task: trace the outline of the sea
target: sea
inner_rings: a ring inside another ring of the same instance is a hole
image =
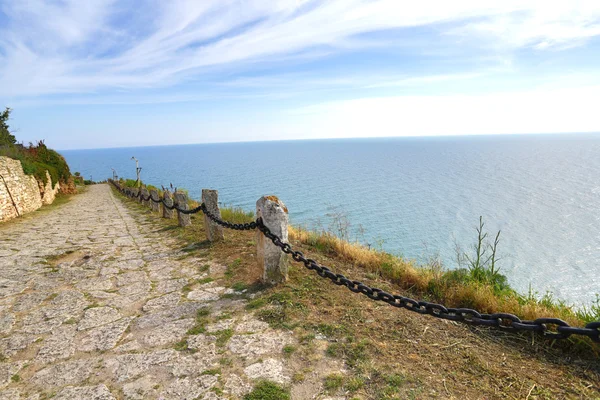
[[[73,171],[78,171],[87,179],[98,181],[111,177],[114,169],[119,177],[135,178],[135,158],[139,159],[142,181],[157,186],[185,188],[193,198],[199,199],[202,188],[218,189],[221,204],[254,210],[257,199],[264,195],[277,195],[289,209],[291,223],[313,229],[329,229],[351,240],[426,264],[435,260],[450,269],[459,267],[456,254],[473,251],[480,216],[490,240],[500,231],[498,250],[500,271],[520,293],[550,294],[577,307],[592,304],[600,290],[600,134],[555,134],[550,135],[516,135],[319,140],[202,144],[61,151]]]

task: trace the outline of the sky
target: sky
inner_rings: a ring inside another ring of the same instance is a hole
[[[581,132],[600,132],[600,1],[584,1],[378,0],[244,0],[0,0],[0,106],[14,109],[10,123],[20,141],[44,139],[49,146],[60,149],[95,148],[216,142],[361,137]]]

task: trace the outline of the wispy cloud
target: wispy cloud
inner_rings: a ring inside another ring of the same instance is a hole
[[[225,0],[205,1],[183,0],[164,1],[66,0],[56,1],[25,0],[0,2],[6,23],[0,28],[0,97],[25,98],[63,93],[97,95],[117,90],[132,90],[176,87],[184,82],[205,83],[225,82],[233,86],[251,85],[251,79],[241,80],[236,74],[254,71],[256,67],[278,63],[276,67],[295,65],[295,57],[317,58],[351,50],[375,48],[384,40],[389,49],[405,46],[411,40],[401,32],[420,27],[432,28],[424,44],[435,48],[439,40],[508,52],[524,48],[540,51],[578,46],[600,34],[600,2],[506,1],[493,4],[475,0],[402,2],[395,0],[335,0],[327,1],[301,0],[247,1]],[[363,85],[376,87],[395,86],[427,81],[453,79],[453,74],[442,73],[424,77],[414,74],[393,80],[375,80]],[[353,74],[343,74],[337,79],[328,80],[331,86],[354,85]],[[366,35],[389,31],[396,33],[381,40],[369,39]],[[314,71],[305,78],[314,83],[320,72]],[[271,75],[260,70],[254,84],[261,85],[260,75]],[[463,79],[473,72],[461,73]]]

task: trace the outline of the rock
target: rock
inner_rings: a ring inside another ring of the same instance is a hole
[[[113,308],[109,307],[94,307],[86,310],[83,319],[79,323],[77,329],[79,331],[88,329],[99,326],[104,325],[117,320],[123,316],[119,312]]]
[[[267,379],[282,384],[288,383],[290,380],[288,376],[284,375],[283,368],[283,362],[280,360],[270,358],[263,361],[251,365],[245,368],[244,371],[248,378],[253,379]]]
[[[181,297],[179,293],[175,292],[166,295],[151,299],[147,302],[142,308],[144,312],[150,312],[160,310],[167,308],[173,307],[179,304]]]
[[[86,335],[81,339],[81,343],[77,349],[81,351],[99,351],[108,350],[114,347],[117,343],[133,318],[127,317],[113,323],[89,330]]]
[[[217,376],[206,375],[195,378],[188,377],[175,379],[160,395],[160,398],[164,398],[165,400],[174,399],[195,399],[212,388],[217,382]]]
[[[0,364],[0,389],[6,387],[11,381],[11,377],[19,372],[26,362],[23,361],[15,361],[17,362],[4,363]]]
[[[15,354],[20,351],[25,349],[39,337],[35,335],[15,333],[7,337],[0,340],[0,353],[7,357],[9,357]]]
[[[177,352],[174,350],[160,350],[152,352],[140,354],[128,354],[120,355],[114,358],[106,360],[105,364],[105,368],[113,375],[117,382],[124,382],[145,373],[151,367],[162,365],[177,357]]]
[[[232,319],[228,319],[230,320],[225,320],[219,321],[213,324],[211,324],[206,327],[206,331],[209,332],[215,332],[223,330],[230,329],[232,326],[234,322]]]
[[[20,392],[16,389],[9,389],[1,391],[0,392],[0,400],[19,400],[21,399],[20,394]]]
[[[56,397],[53,398],[56,400],[78,400],[82,399],[91,400],[116,400],[109,390],[106,385],[102,384],[96,386],[68,387],[59,392]]]
[[[37,354],[35,360],[44,363],[48,363],[53,362],[58,359],[64,359],[74,355],[75,347],[73,342],[76,332],[75,327],[70,325],[63,325],[53,330],[50,336],[44,340],[42,346]]]
[[[245,315],[242,319],[241,323],[238,324],[235,328],[235,333],[261,332],[266,330],[270,328],[267,322],[261,321],[257,319],[251,315]]]
[[[156,289],[157,292],[162,293],[168,293],[177,291],[181,290],[184,286],[188,284],[188,279],[184,278],[174,279],[164,280],[159,283]]]
[[[69,361],[53,365],[38,371],[31,380],[32,383],[43,388],[52,387],[58,387],[68,385],[73,385],[81,383],[90,376],[95,360],[91,359],[84,360]]]
[[[235,335],[230,339],[228,347],[231,352],[243,356],[241,357],[251,358],[266,354],[280,354],[284,346],[293,342],[290,334],[274,331],[270,331],[268,332],[258,333],[246,335]]]
[[[123,385],[123,390],[124,398],[128,400],[142,400],[150,398],[157,398],[158,391],[154,388],[157,386],[157,379],[152,376],[145,376],[137,380]]]
[[[235,374],[230,374],[225,383],[224,387],[224,391],[235,396],[236,397],[240,398],[249,392],[253,387],[242,379],[242,378]]]
[[[157,327],[141,335],[139,340],[143,346],[162,346],[180,341],[185,335],[188,330],[195,325],[195,319],[184,319],[171,322]]]

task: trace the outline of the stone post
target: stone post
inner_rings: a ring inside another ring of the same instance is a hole
[[[288,268],[288,260],[285,253],[284,253],[259,231],[257,231],[257,257],[259,266],[263,271],[262,282],[268,284],[275,284],[283,282],[287,280]],[[279,237],[284,243],[288,243],[288,210],[284,203],[275,196],[263,196],[256,202],[256,212],[257,218],[262,218],[264,224],[271,232]]]
[[[189,209],[187,197],[184,193],[177,192],[174,194],[175,198],[175,202],[180,209],[188,210]],[[191,218],[189,214],[184,214],[178,211],[177,212],[179,226],[183,227],[191,225]]]
[[[142,196],[144,199],[148,197],[149,196],[149,192],[147,188],[145,187],[141,189],[142,191]],[[142,200],[141,202],[144,206],[148,206],[150,201],[151,200]]]
[[[159,201],[160,199],[158,192],[156,189],[152,189],[150,192],[150,194],[152,197],[151,201],[150,199],[150,204],[152,211],[157,212],[161,211],[160,210],[160,203],[158,203],[152,200],[153,199]]]
[[[218,204],[218,190],[202,189],[202,202],[205,204],[206,210],[216,217],[221,218],[220,210]],[[208,216],[204,215],[204,223],[207,239],[212,242],[217,241],[224,239],[223,227],[213,222]]]
[[[174,210],[168,209],[163,203],[162,212],[162,217],[165,218],[169,219],[173,218],[174,214]],[[170,192],[165,190],[163,200],[164,198],[164,203],[170,207],[174,205],[173,199]]]

